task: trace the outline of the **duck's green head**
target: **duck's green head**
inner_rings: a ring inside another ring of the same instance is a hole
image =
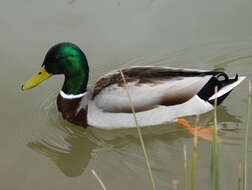
[[[50,48],[45,57],[44,61],[41,67],[37,73],[29,80],[22,86],[22,90],[30,89],[36,86],[45,80],[56,74],[65,74],[65,81],[62,89],[64,93],[76,95],[82,93],[86,91],[87,82],[88,82],[89,69],[86,57],[82,50],[77,46],[71,43],[60,43]]]

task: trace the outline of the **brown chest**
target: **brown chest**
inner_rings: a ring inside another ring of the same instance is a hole
[[[82,97],[81,98],[69,99],[64,98],[59,94],[57,98],[57,104],[59,112],[61,112],[64,119],[76,125],[87,127],[87,111],[88,110],[87,106],[85,107],[80,108],[80,104]]]

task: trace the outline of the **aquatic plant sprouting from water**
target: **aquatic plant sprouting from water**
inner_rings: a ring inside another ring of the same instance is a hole
[[[237,178],[238,176],[237,183],[237,189],[240,190],[242,189],[241,182],[242,184],[242,161],[239,161],[238,166],[238,174]]]
[[[211,145],[211,165],[210,169],[211,181],[211,190],[218,190],[219,188],[219,162],[218,147],[217,143],[218,133],[217,113],[217,97],[215,97],[214,106],[214,129],[212,139],[213,139]],[[215,87],[215,95],[217,92],[217,87]]]
[[[219,159],[218,150],[218,142],[221,142],[221,139],[218,138],[217,114],[217,98],[215,98],[214,107],[214,128],[211,141],[211,161],[210,174],[211,178],[210,189],[213,190],[218,190],[219,188],[219,164],[218,157]],[[191,181],[190,190],[195,190],[196,188],[196,174],[198,155],[198,134],[199,128],[197,128],[199,120],[199,116],[196,116],[195,128],[193,135],[194,135],[192,149],[192,156],[191,177]],[[189,173],[188,169],[188,165],[187,154],[185,146],[184,147],[184,190],[188,190],[189,189],[189,185],[188,174]],[[215,87],[215,92],[216,94],[217,90]]]
[[[218,146],[218,142],[221,142],[218,136],[217,108],[217,96],[214,101],[214,128],[212,136],[211,148],[211,152],[210,181],[210,190],[219,190],[219,161]],[[242,185],[242,190],[247,190],[247,170],[248,148],[248,144],[249,130],[251,110],[251,101],[252,97],[251,86],[251,82],[249,82],[248,108],[247,113],[247,118],[245,135],[244,146],[244,157],[243,162],[239,164],[239,171],[242,171],[242,175],[238,174],[238,190],[240,190],[241,188],[240,182],[243,181]],[[125,91],[126,91],[133,116],[143,152],[151,181],[153,190],[156,190],[156,185],[154,180],[152,171],[143,138],[137,119],[133,102],[128,89],[127,83],[124,76],[121,71],[121,75],[124,83]],[[198,132],[197,128],[196,128],[193,140],[192,151],[192,158],[191,181],[191,186],[190,190],[195,190],[196,184],[196,170],[197,166],[198,148],[197,150],[198,144],[198,137],[197,132]],[[189,173],[186,146],[184,145],[184,186],[184,190],[189,190]],[[196,118],[196,122],[195,126],[198,126],[198,115]],[[96,177],[103,188],[107,188],[98,180],[99,178]],[[177,182],[173,187],[173,189],[177,189]],[[215,95],[217,92],[217,88],[215,88]],[[94,175],[96,174],[92,171]]]
[[[185,144],[183,148],[185,149],[183,150],[184,156],[184,165],[183,163],[184,171],[184,190],[189,190],[189,173],[188,164],[187,151],[186,146]]]
[[[95,177],[99,183],[103,190],[107,190],[107,189],[103,182],[100,178],[95,171],[95,170],[92,169],[91,171],[92,173]]]
[[[136,127],[138,134],[140,140],[141,146],[142,147],[145,159],[148,170],[152,185],[153,189],[154,190],[156,190],[156,185],[153,176],[152,170],[150,164],[149,157],[148,157],[145,145],[141,131],[140,127],[139,126],[135,112],[135,108],[132,99],[128,90],[128,86],[123,73],[121,70],[120,73],[124,83],[124,88],[127,94],[130,106],[131,106],[131,110],[133,115]]]
[[[248,100],[247,117],[246,127],[245,132],[244,149],[244,155],[242,167],[243,173],[243,190],[247,190],[247,179],[248,173],[247,169],[248,155],[248,147],[249,131],[249,127],[251,120],[251,104],[252,94],[251,85],[251,81],[249,81],[249,89]]]
[[[196,173],[198,158],[198,126],[197,128],[199,121],[199,115],[196,115],[195,127],[195,131],[193,139],[192,150],[192,161],[191,178],[191,190],[195,190],[196,186]]]

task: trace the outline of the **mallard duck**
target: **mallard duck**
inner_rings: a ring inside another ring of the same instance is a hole
[[[36,74],[22,86],[22,90],[31,89],[52,76],[57,74],[61,74],[65,76],[64,84],[57,97],[57,106],[64,119],[74,124],[82,126],[92,126],[105,129],[124,128],[134,127],[135,123],[127,94],[129,93],[133,103],[139,126],[148,126],[159,125],[168,122],[174,122],[178,118],[185,116],[202,114],[213,109],[214,101],[216,96],[218,105],[226,98],[233,88],[243,81],[246,77],[237,75],[233,77],[229,77],[222,69],[207,70],[185,69],[168,67],[148,66],[135,66],[114,71],[106,74],[97,80],[93,86],[88,86],[89,72],[89,66],[84,52],[77,46],[71,43],[60,43],[55,45],[47,52],[42,65]],[[124,75],[126,83],[122,80]],[[214,90],[217,86],[217,91]]]

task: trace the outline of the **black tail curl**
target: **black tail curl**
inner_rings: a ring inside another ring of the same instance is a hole
[[[218,91],[222,88],[232,83],[237,81],[238,79],[238,74],[236,74],[236,76],[234,78],[230,79],[226,73],[222,72],[218,74],[217,75],[212,77],[202,89],[198,92],[198,96],[202,99],[206,101],[207,101],[213,105],[215,100],[209,100],[209,99],[215,92],[215,87],[217,87],[217,91]],[[217,98],[217,105],[221,104],[223,101],[229,94],[232,90],[231,90],[222,96]]]

